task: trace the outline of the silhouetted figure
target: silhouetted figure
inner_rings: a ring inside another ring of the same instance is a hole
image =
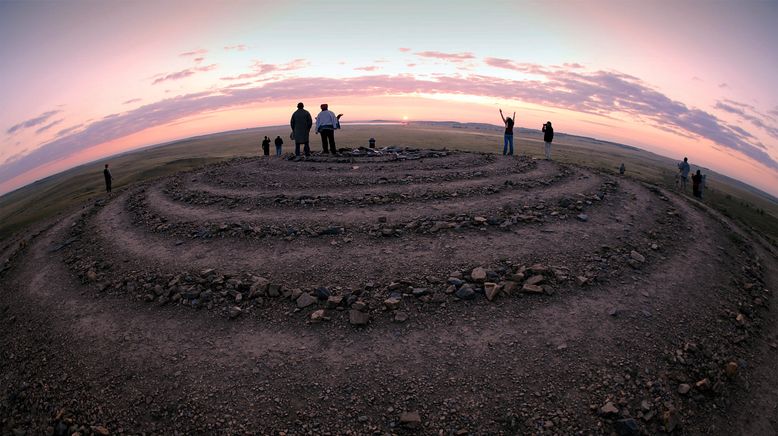
[[[336,116],[333,111],[328,110],[328,104],[321,104],[321,112],[316,117],[316,133],[321,134],[323,153],[329,153],[336,154],[337,152],[334,136],[334,131],[340,128],[339,120],[342,114]]]
[[[279,136],[276,137],[274,142],[275,146],[276,156],[281,156],[282,152],[283,139]]]
[[[706,176],[704,173],[702,176],[699,192],[700,190],[700,196],[699,196],[702,200],[706,185]]]
[[[620,175],[624,175],[626,169],[624,163],[621,163],[620,168],[619,166],[619,171]]]
[[[292,130],[292,136],[295,142],[295,155],[300,157],[300,145],[304,145],[304,152],[305,156],[310,156],[309,137],[309,133],[313,123],[312,118],[309,112],[305,110],[302,101],[297,106],[298,109],[292,115],[290,122]]]
[[[269,137],[265,136],[263,142],[262,140],[262,145],[263,155],[265,156],[269,156],[269,149],[271,141]]]
[[[547,121],[547,123],[543,125],[542,130],[544,134],[545,156],[546,160],[551,160],[551,144],[553,140],[554,132],[551,121]]]
[[[512,119],[511,117],[505,118],[501,109],[499,109],[500,115],[505,126],[503,155],[514,155],[514,141],[513,132],[515,116],[515,111]]]
[[[693,194],[695,197],[702,198],[701,190],[701,186],[703,178],[701,174],[700,170],[697,170],[695,174],[692,177],[693,190]]]
[[[112,175],[109,169],[109,165],[105,163],[105,167],[103,172],[105,181],[106,191],[109,195],[111,194],[112,190]]]
[[[375,148],[376,141],[374,137],[373,139],[372,136],[369,140],[369,148]]]
[[[688,163],[688,158],[685,156],[683,161],[678,163],[679,174],[680,180],[680,186],[683,192],[685,192],[687,187],[688,177],[690,170],[690,166]]]

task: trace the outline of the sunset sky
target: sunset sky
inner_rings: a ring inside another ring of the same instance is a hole
[[[517,127],[536,128],[551,119],[557,131],[634,145],[678,160],[687,155],[692,163],[708,167],[778,195],[778,44],[778,1],[490,1],[244,1],[233,2],[159,1],[0,1],[0,194],[73,166],[121,151],[205,133],[286,123],[299,100],[315,115],[323,101],[347,120],[398,119],[500,123],[498,108],[517,113]]]

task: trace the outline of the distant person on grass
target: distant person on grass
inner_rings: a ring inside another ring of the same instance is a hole
[[[280,135],[275,138],[275,144],[276,156],[281,156],[282,154],[282,150],[283,140],[280,136]]]
[[[271,140],[270,140],[268,136],[265,136],[261,146],[262,146],[263,154],[265,156],[269,156],[269,149]]]
[[[331,153],[333,155],[337,153],[334,136],[334,131],[340,128],[339,120],[343,114],[334,115],[334,112],[330,111],[327,104],[321,104],[321,112],[316,117],[316,133],[321,135],[323,152],[325,154]]]
[[[686,192],[689,172],[690,172],[690,166],[688,162],[688,158],[685,156],[683,161],[678,163],[679,174],[680,180],[680,187],[683,192]]]
[[[292,115],[290,122],[292,133],[292,138],[295,142],[295,155],[300,157],[300,145],[304,145],[304,152],[305,156],[310,156],[309,137],[309,133],[313,123],[310,113],[304,109],[304,105],[301,101],[297,106],[298,109]]]
[[[112,190],[112,175],[109,169],[109,164],[105,164],[105,167],[103,172],[105,181],[106,191],[109,195],[110,197]]]
[[[515,111],[512,117],[505,118],[501,109],[499,109],[500,115],[505,126],[504,139],[503,155],[514,155],[514,142],[513,131],[515,119]]]
[[[697,170],[695,174],[692,177],[693,190],[693,194],[695,197],[702,198],[701,189],[701,188],[703,177],[701,174],[700,170]]]
[[[552,125],[550,121],[547,121],[547,123],[543,125],[542,130],[544,134],[545,156],[546,160],[551,160],[551,144],[553,140],[554,133]]]
[[[622,162],[619,168],[619,171],[620,175],[624,175],[626,170],[624,162],[623,164]]]

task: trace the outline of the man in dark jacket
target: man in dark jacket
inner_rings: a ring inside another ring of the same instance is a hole
[[[282,139],[279,134],[276,139],[275,137],[275,142],[276,156],[281,156],[282,152],[283,139]]]
[[[313,124],[312,118],[309,112],[305,110],[302,101],[297,106],[298,109],[292,115],[290,122],[292,130],[292,135],[295,142],[295,155],[300,156],[300,145],[304,145],[304,152],[305,156],[310,156],[309,137],[310,130]]]
[[[112,175],[109,169],[109,165],[105,163],[105,167],[103,172],[105,181],[106,188],[106,192],[110,195],[111,193],[112,179]]]
[[[546,160],[551,160],[551,144],[553,140],[554,133],[552,125],[550,121],[547,121],[547,123],[543,125],[542,130],[544,133],[545,152],[545,156]]]
[[[265,136],[263,142],[262,140],[262,145],[263,155],[265,156],[269,156],[269,148],[271,141],[269,138],[270,137]]]

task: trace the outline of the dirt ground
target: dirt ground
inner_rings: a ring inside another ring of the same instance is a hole
[[[0,428],[3,434],[467,434],[778,434],[777,362],[778,323],[773,295],[778,278],[776,251],[689,197],[591,169],[549,161],[464,152],[404,151],[375,157],[315,156],[310,159],[242,158],[131,186],[42,225],[3,245],[0,302]]]

